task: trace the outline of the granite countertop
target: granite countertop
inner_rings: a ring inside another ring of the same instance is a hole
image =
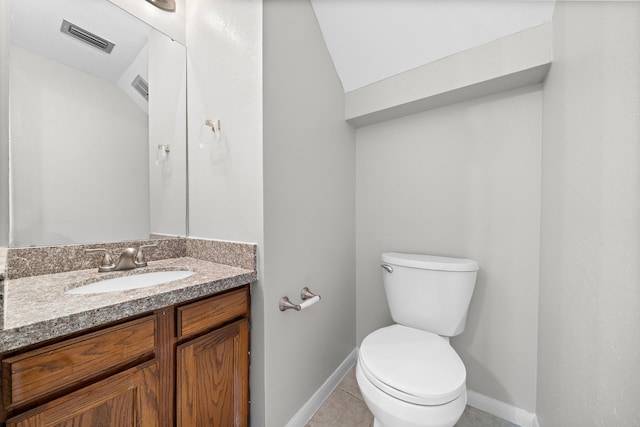
[[[13,279],[5,281],[4,306],[4,328],[0,330],[0,353],[65,335],[193,299],[241,286],[256,280],[256,271],[187,257],[149,261],[148,267],[116,272],[98,273],[97,268]],[[74,295],[64,293],[69,289],[102,280],[128,275],[167,270],[189,270],[195,273],[186,278],[149,287],[109,293]]]

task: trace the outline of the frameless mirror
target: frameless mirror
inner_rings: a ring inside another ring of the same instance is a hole
[[[106,0],[11,0],[10,88],[10,125],[11,227],[10,246],[17,247],[100,242],[151,238],[156,235],[186,235],[186,48]]]

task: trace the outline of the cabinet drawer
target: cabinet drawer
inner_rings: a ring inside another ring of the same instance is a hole
[[[143,318],[55,344],[7,358],[1,362],[6,385],[10,396],[4,396],[6,406],[14,406],[85,381],[134,362],[156,350],[156,316],[149,316]]]
[[[83,426],[135,426],[156,427],[160,425],[159,421],[157,397],[158,393],[158,370],[156,362],[148,362],[117,374],[83,388],[8,419],[6,423],[6,427],[37,427],[54,426],[58,427]]]
[[[216,296],[177,308],[177,334],[179,339],[194,335],[219,326],[233,320],[244,316],[248,316],[249,308],[249,288],[246,286],[242,288],[222,295]]]

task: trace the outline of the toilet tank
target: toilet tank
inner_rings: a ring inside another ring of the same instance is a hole
[[[386,252],[382,254],[383,279],[385,292],[392,317],[395,323],[445,336],[456,336],[463,332],[479,266],[477,262],[472,260],[437,256]]]

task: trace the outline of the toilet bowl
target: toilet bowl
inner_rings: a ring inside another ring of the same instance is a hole
[[[356,378],[365,401],[374,416],[376,427],[449,427],[454,425],[463,413],[467,399],[465,383],[466,371],[463,363],[446,339],[431,333],[399,325],[393,325],[376,331],[366,337],[361,345],[356,366]]]
[[[451,427],[458,421],[464,411],[467,399],[466,386],[466,370],[462,361],[450,344],[448,337],[458,335],[464,330],[467,313],[479,265],[473,260],[413,254],[385,253],[382,257],[384,287],[392,317],[396,324],[379,329],[368,335],[360,346],[356,368],[356,378],[365,402],[374,416],[374,427]]]

